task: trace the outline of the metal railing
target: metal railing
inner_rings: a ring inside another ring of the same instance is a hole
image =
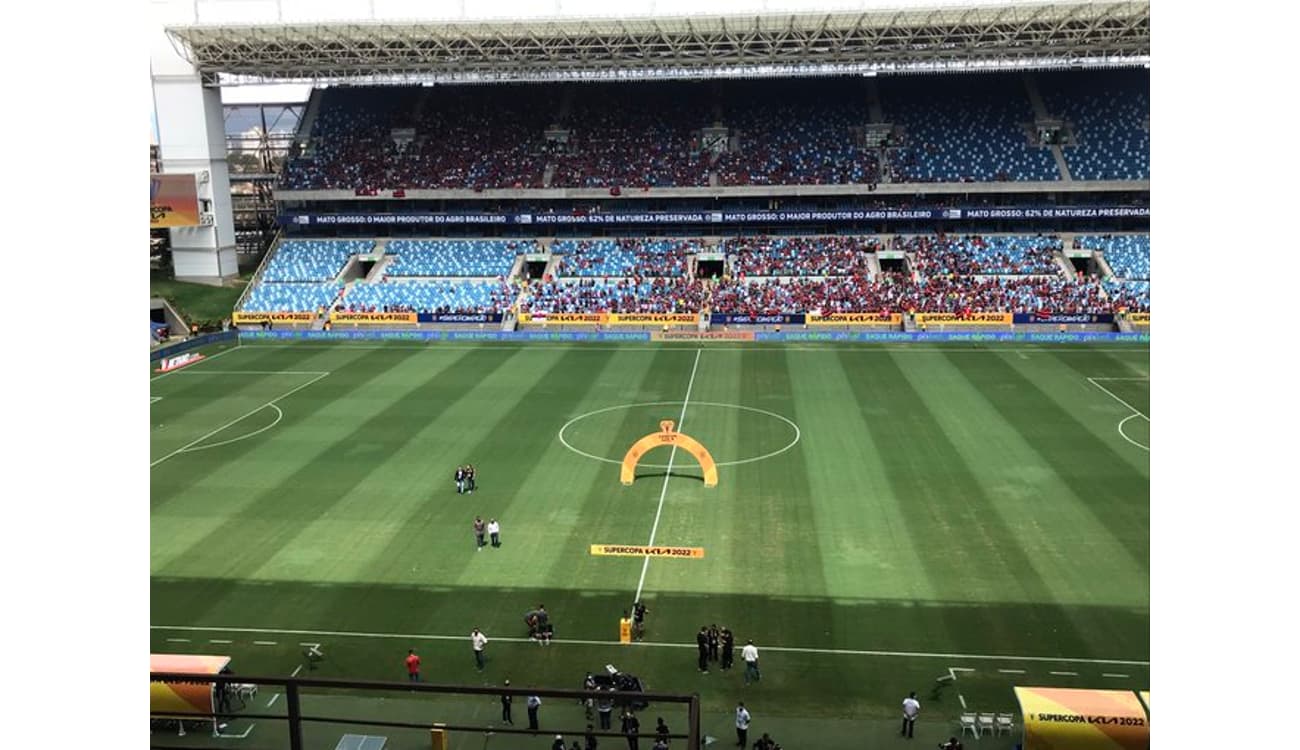
[[[248,684],[283,689],[286,714],[240,713],[234,714],[176,713],[150,710],[150,720],[212,722],[228,716],[240,719],[285,722],[289,750],[303,750],[303,724],[312,723],[422,730],[440,729],[446,732],[491,733],[503,735],[545,735],[560,734],[577,737],[586,733],[586,727],[549,727],[545,730],[517,729],[511,726],[396,721],[359,716],[342,717],[304,714],[302,710],[303,691],[347,691],[348,695],[395,692],[474,696],[497,696],[508,695],[525,699],[529,696],[583,701],[597,695],[590,691],[525,687],[479,687],[411,682],[370,681],[300,677],[252,677],[244,675],[197,676],[193,674],[150,672],[151,682],[174,683],[211,683],[219,686]],[[700,747],[700,699],[698,694],[684,695],[662,693],[611,691],[599,693],[599,697],[612,700],[617,707],[643,702],[685,704],[688,713],[687,732],[669,734],[669,739],[686,741],[690,748]],[[193,750],[206,747],[228,749],[230,745],[215,737],[211,745],[183,744],[166,744],[162,737],[154,736],[150,746],[153,750]],[[621,732],[597,731],[592,735],[612,739],[625,737]],[[653,731],[651,727],[642,733],[650,738]]]

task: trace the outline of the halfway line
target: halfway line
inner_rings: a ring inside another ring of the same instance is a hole
[[[673,463],[677,449],[675,441],[670,453],[656,513],[649,540],[646,546],[653,546],[671,474]],[[702,349],[697,349],[686,393],[676,429],[680,432],[693,386]],[[650,557],[647,553],[644,559],[643,566],[634,598],[634,602],[640,601],[643,586],[648,569]]]

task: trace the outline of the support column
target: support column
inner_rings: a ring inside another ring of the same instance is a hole
[[[204,87],[197,71],[175,51],[164,33],[158,29],[150,60],[154,109],[157,117],[161,171],[165,174],[196,174],[202,226],[171,228],[170,233],[175,275],[180,280],[219,285],[238,274],[236,243],[232,212],[223,111],[219,88]]]

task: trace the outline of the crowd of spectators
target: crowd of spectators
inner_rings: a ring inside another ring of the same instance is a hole
[[[893,249],[915,254],[915,270],[924,275],[1005,275],[1060,274],[1060,269],[1054,257],[1062,248],[1062,241],[1054,236],[953,235],[894,236]]]
[[[518,296],[518,290],[504,281],[462,280],[448,281],[407,280],[377,283],[360,283],[349,288],[340,303],[340,309],[349,312],[404,312],[446,314],[458,314],[503,313],[513,305]]]
[[[877,183],[880,179],[878,158],[874,151],[861,145],[855,130],[870,121],[863,93],[836,83],[802,80],[798,81],[738,81],[724,90],[722,108],[726,124],[734,134],[738,149],[718,157],[715,166],[721,185],[740,185]]]
[[[1085,76],[1062,73],[1040,73],[1038,79],[1044,102],[1051,114],[1072,124],[1073,141],[1060,149],[1074,180],[1150,180],[1150,134],[1148,125],[1150,108],[1149,78],[1145,70],[1116,70],[1112,71],[1095,71]]]
[[[702,282],[677,277],[672,278],[601,280],[591,279],[563,281],[543,281],[530,284],[520,304],[520,313],[698,313],[703,306],[707,293]]]
[[[867,261],[863,253],[882,249],[882,244],[876,238],[855,236],[788,237],[753,236],[724,239],[719,249],[732,259],[731,269],[738,277],[757,276],[817,276],[858,274],[867,271]]]
[[[635,278],[676,277],[684,275],[687,269],[688,254],[694,253],[701,243],[697,240],[653,240],[641,238],[624,239],[558,240],[552,246],[551,253],[564,257],[558,273],[563,276],[584,277],[631,277]]]
[[[756,280],[726,280],[713,289],[710,299],[711,311],[716,313],[750,315],[820,312],[899,313],[903,312],[952,313],[990,312],[1035,313],[1041,311],[1057,313],[1107,313],[1116,310],[1115,302],[1103,297],[1101,283],[1088,280],[1079,281],[1062,277],[1026,277],[1018,278],[943,276],[914,280],[904,273],[890,273],[871,278],[865,275],[816,279]]]
[[[550,152],[555,166],[550,185],[559,188],[591,188],[614,187],[637,189],[653,187],[697,187],[709,185],[709,161],[699,154],[700,146],[696,132],[702,125],[708,109],[701,88],[690,83],[634,83],[618,85],[603,84],[578,86],[571,110],[560,124],[569,131],[568,143],[551,146]]]
[[[889,166],[893,182],[1049,181],[1062,179],[1050,150],[1030,145],[1024,125],[1034,120],[1034,112],[1018,76],[975,74],[927,78],[905,77],[879,80],[879,91],[886,121],[893,123],[901,133],[902,142],[889,152]]]
[[[531,188],[550,187],[627,189],[709,186],[712,175],[720,185],[881,183],[881,150],[867,146],[862,128],[873,121],[866,90],[842,79],[761,81],[596,83],[559,85],[523,84],[476,86],[338,88],[325,90],[306,149],[287,161],[281,179],[289,189],[345,189],[371,195],[387,189],[466,189]],[[1032,145],[1029,130],[1036,117],[1021,80],[1012,74],[884,78],[877,84],[884,122],[895,125],[895,135],[886,146],[889,176],[893,182],[1050,181],[1062,179],[1050,149]],[[1140,72],[1093,72],[1039,74],[1049,114],[1070,121],[1075,139],[1061,147],[1075,179],[1149,179],[1149,84]],[[702,135],[714,123],[728,131],[721,154]],[[567,135],[547,138],[552,125]]]
[[[1109,279],[1102,283],[1116,311],[1123,310],[1129,312],[1150,312],[1150,282],[1142,280],[1131,280]]]

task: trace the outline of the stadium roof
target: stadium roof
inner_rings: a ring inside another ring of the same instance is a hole
[[[1135,65],[1150,62],[1150,3],[1140,2],[1055,2],[843,12],[640,18],[425,22],[370,21],[247,25],[209,24],[167,27],[167,31],[181,55],[194,64],[209,84],[263,83],[277,81],[346,82],[447,82],[667,78],[898,73]]]

